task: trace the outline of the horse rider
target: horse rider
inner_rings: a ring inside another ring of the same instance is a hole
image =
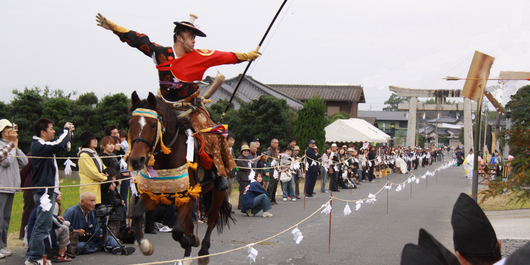
[[[175,26],[173,36],[173,46],[165,47],[150,41],[147,35],[127,29],[117,25],[98,13],[96,20],[99,26],[111,31],[119,37],[121,41],[137,49],[155,61],[159,76],[159,94],[166,104],[173,107],[179,104],[192,111],[189,115],[193,129],[197,132],[201,130],[215,126],[199,96],[200,90],[196,82],[201,81],[206,70],[213,66],[227,64],[234,64],[246,61],[253,61],[260,55],[256,50],[248,53],[228,52],[203,49],[195,49],[195,36],[206,37],[206,34],[193,24],[197,16],[190,13],[190,21],[174,22]],[[209,133],[198,133],[203,140],[204,150],[213,157],[201,156],[201,163],[203,158],[213,160],[217,173],[226,178],[216,178],[216,186],[219,191],[229,188],[227,178],[230,173],[230,169],[236,167],[226,140],[222,135]],[[211,161],[203,164],[211,164]]]

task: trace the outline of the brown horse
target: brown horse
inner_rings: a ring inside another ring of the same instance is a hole
[[[159,98],[150,93],[147,99],[141,100],[134,91],[132,94],[130,111],[133,115],[129,122],[129,130],[130,148],[129,163],[133,170],[138,171],[137,178],[138,189],[141,194],[139,200],[133,208],[133,219],[135,228],[137,245],[144,255],[151,255],[154,249],[151,243],[143,237],[142,225],[144,212],[156,209],[164,203],[168,204],[173,203],[178,206],[178,216],[175,225],[172,230],[172,236],[174,240],[178,241],[185,250],[184,257],[191,257],[191,247],[198,247],[200,242],[197,236],[193,234],[192,210],[194,206],[199,185],[208,220],[208,227],[198,256],[209,255],[210,235],[215,226],[221,234],[224,226],[229,226],[229,220],[235,221],[231,216],[231,206],[224,192],[214,188],[214,181],[205,181],[204,174],[213,174],[209,172],[202,172],[199,180],[195,170],[190,167],[186,158],[187,142],[186,130],[191,129],[190,117],[178,117],[183,113],[171,109]],[[168,177],[154,178],[149,172],[170,172]],[[208,264],[209,258],[199,259],[199,264]],[[181,180],[188,178],[190,184],[183,187]],[[146,166],[151,162],[152,168]]]

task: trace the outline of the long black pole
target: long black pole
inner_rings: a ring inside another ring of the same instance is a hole
[[[227,104],[223,113],[218,123],[219,124],[221,123],[239,87],[241,82],[246,74],[252,62],[250,60],[246,67],[233,92],[230,99]],[[255,51],[259,51],[260,48],[273,25],[276,19],[280,13],[285,4],[286,4],[287,0],[284,0],[284,1],[278,10],[270,24]]]

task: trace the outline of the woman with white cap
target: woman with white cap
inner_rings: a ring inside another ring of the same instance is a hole
[[[20,187],[21,183],[19,170],[28,163],[28,161],[25,155],[18,147],[18,139],[17,126],[12,124],[9,120],[3,118],[0,122],[0,130],[1,134],[0,143],[0,187]],[[7,248],[7,235],[12,209],[13,202],[15,193],[18,193],[18,190],[10,189],[0,190],[0,258],[3,258],[12,254]]]
[[[246,145],[242,145],[241,150],[240,149],[241,154],[236,161],[236,179],[239,184],[239,192],[238,209],[241,209],[242,202],[243,192],[246,186],[250,184],[249,174],[250,176],[251,166],[249,161],[247,158],[250,152],[249,146],[245,144]]]

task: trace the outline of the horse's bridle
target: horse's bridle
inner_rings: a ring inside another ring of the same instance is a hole
[[[132,112],[132,116],[138,116],[146,118],[152,118],[157,120],[156,136],[154,143],[149,141],[145,138],[139,137],[132,139],[130,143],[131,149],[135,142],[142,142],[148,145],[150,148],[148,155],[149,158],[159,153],[159,152],[154,150],[159,140],[163,143],[161,137],[161,135],[165,129],[162,124],[162,118],[156,111],[149,109],[142,108],[138,108]],[[170,146],[176,141],[179,132],[179,128],[177,128],[177,132],[168,146]]]

